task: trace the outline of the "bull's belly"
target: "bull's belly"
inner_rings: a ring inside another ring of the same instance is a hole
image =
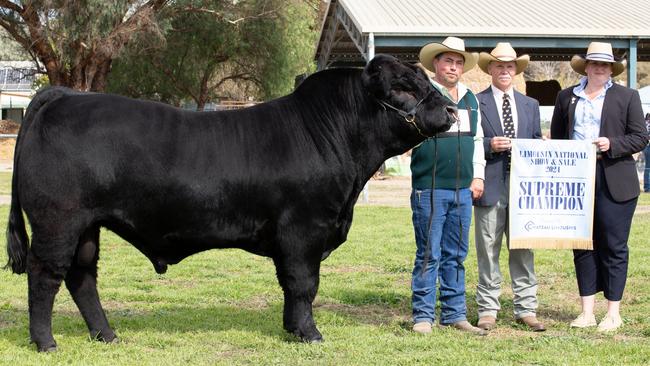
[[[192,230],[187,229],[171,231],[164,230],[164,226],[154,225],[150,222],[145,225],[138,226],[130,225],[122,220],[104,220],[101,225],[112,231],[134,246],[150,259],[158,273],[163,273],[168,265],[175,264],[194,254],[213,249],[238,248],[257,255],[272,257],[274,253],[273,239],[254,232],[248,233],[241,231],[236,235],[225,229],[217,230],[206,225],[202,232],[199,228]]]

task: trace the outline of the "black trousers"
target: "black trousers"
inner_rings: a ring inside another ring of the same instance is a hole
[[[574,261],[579,291],[580,296],[591,296],[602,290],[606,299],[612,301],[620,301],[626,284],[629,252],[627,243],[630,231],[632,219],[637,205],[638,197],[628,201],[622,202],[615,202],[609,192],[602,167],[598,160],[596,170],[593,233],[594,250],[574,250]],[[629,184],[638,184],[638,182],[629,182]]]

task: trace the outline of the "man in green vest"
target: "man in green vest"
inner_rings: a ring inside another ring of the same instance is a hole
[[[439,324],[480,335],[488,334],[485,330],[472,326],[467,320],[464,261],[468,252],[469,243],[468,239],[472,210],[472,200],[482,196],[485,164],[479,108],[476,96],[458,80],[463,72],[472,69],[477,64],[478,54],[465,51],[464,40],[454,37],[448,37],[441,43],[431,43],[424,46],[419,55],[421,64],[427,69],[435,73],[432,85],[458,106],[458,121],[447,131],[425,141],[413,150],[411,163],[412,179],[411,207],[417,249],[412,278],[413,331],[420,333],[431,333],[435,318],[437,280],[440,279],[439,287],[441,308]]]

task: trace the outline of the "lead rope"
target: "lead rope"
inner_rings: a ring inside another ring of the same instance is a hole
[[[457,209],[459,208],[460,200],[459,194],[460,186],[460,167],[462,151],[461,150],[461,142],[460,127],[459,125],[457,136],[457,154],[456,169],[455,192],[455,204]],[[462,217],[460,211],[458,211],[459,227],[459,240],[457,248],[457,254],[456,256],[457,260],[456,281],[459,282],[459,268],[463,265],[459,258],[463,237],[463,226]],[[466,98],[467,94],[462,98],[465,99],[465,107],[468,113],[468,118],[470,122],[470,132],[471,130],[471,109],[469,106],[468,100]],[[473,161],[472,163],[472,170],[473,168]],[[472,177],[473,180],[473,174]]]
[[[459,258],[463,237],[463,226],[462,217],[459,209],[460,197],[459,199],[460,179],[460,174],[461,152],[460,125],[457,134],[457,149],[456,170],[455,191],[454,200],[454,204],[457,210],[457,214],[459,222],[459,239],[457,249],[456,259],[457,263],[456,278],[456,282],[459,282],[459,277],[460,267],[462,263]]]
[[[434,142],[434,165],[432,171],[432,187],[430,191],[430,214],[427,227],[427,239],[425,247],[424,260],[424,264],[421,273],[420,272],[421,277],[424,277],[428,264],[429,259],[431,255],[431,231],[433,218],[435,214],[434,195],[436,177],[437,159],[438,151],[437,138],[437,134],[433,136]]]

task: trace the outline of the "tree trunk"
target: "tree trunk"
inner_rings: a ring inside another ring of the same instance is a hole
[[[200,88],[198,97],[196,101],[197,103],[197,111],[203,111],[208,100],[210,95],[208,85],[212,71],[209,67],[205,71],[200,83]]]
[[[3,11],[3,15],[0,19],[0,25],[31,54],[42,63],[51,85],[64,86],[83,91],[104,91],[112,60],[137,32],[157,32],[156,13],[167,5],[168,0],[159,0],[131,1],[128,15],[115,12],[113,28],[104,37],[96,36],[91,28],[77,34],[68,30],[58,17],[44,19],[40,12],[56,11],[72,15],[85,12],[81,11],[89,6],[84,2],[72,3],[64,6],[66,2],[49,2],[0,0],[0,7]]]
[[[106,87],[107,83],[107,77],[109,73],[111,68],[112,60],[108,59],[101,63],[97,67],[97,71],[93,80],[90,90],[93,91],[104,91]]]

